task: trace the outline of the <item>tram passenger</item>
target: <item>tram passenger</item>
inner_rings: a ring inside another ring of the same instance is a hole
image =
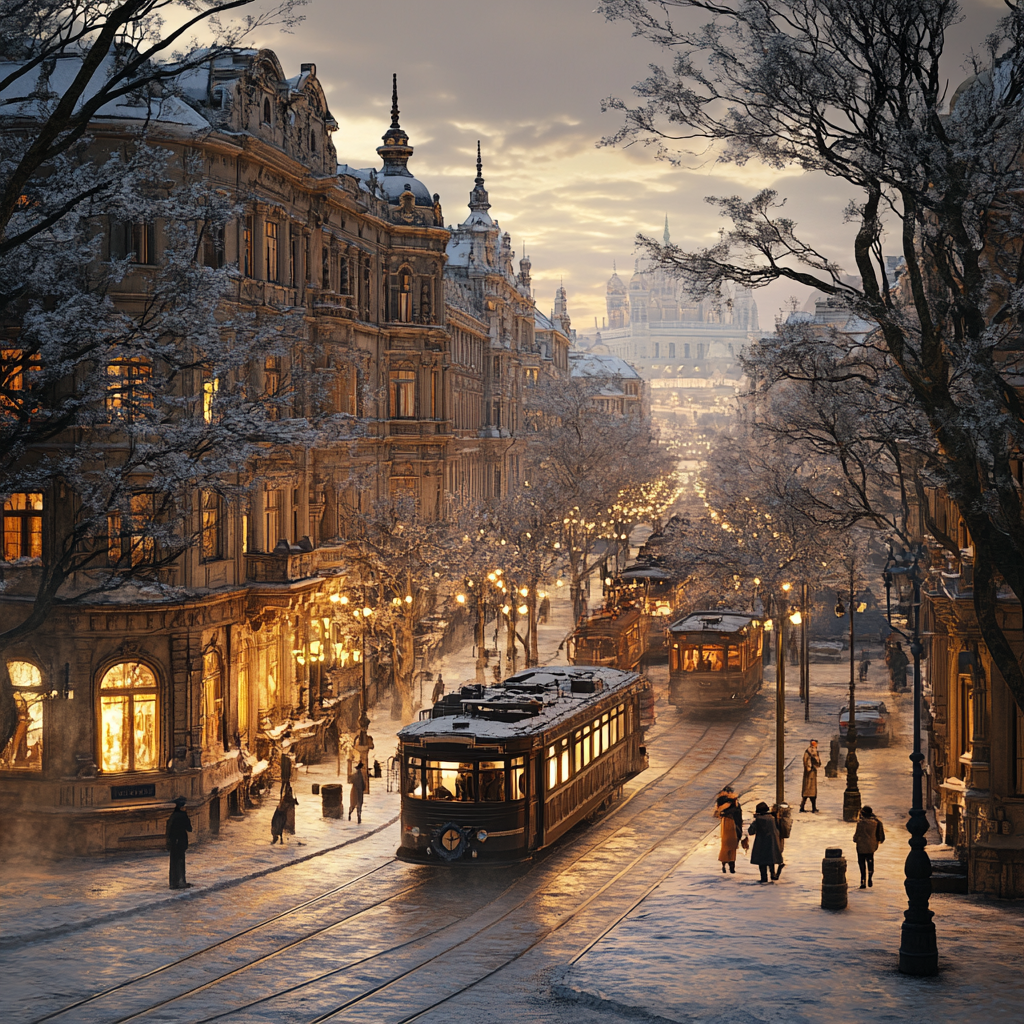
[[[459,771],[456,778],[456,788],[455,799],[460,801],[473,802],[475,799],[474,782],[472,765],[463,763],[459,765]]]
[[[504,800],[504,773],[500,770],[482,770],[480,774],[480,784],[483,801],[498,802]]]

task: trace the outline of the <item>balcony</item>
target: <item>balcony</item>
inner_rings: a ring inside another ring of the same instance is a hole
[[[313,577],[317,574],[318,562],[316,550],[285,555],[254,553],[245,553],[246,580],[255,583],[289,583]]]

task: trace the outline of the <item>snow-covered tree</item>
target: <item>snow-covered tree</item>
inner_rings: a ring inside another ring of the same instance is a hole
[[[996,593],[1004,581],[1019,601],[1024,597],[1024,511],[1014,469],[1020,465],[1024,414],[1018,382],[1024,285],[1021,239],[1024,226],[1024,48],[1024,11],[1014,3],[971,67],[973,73],[950,95],[947,85],[946,35],[964,16],[956,0],[607,0],[599,9],[670,52],[672,59],[636,87],[639,105],[611,99],[626,121],[610,142],[645,141],[673,160],[673,147],[702,150],[723,161],[830,175],[860,196],[837,214],[855,225],[851,277],[799,233],[775,192],[712,199],[729,223],[715,244],[690,251],[645,239],[648,256],[698,290],[720,294],[727,281],[753,288],[782,279],[819,289],[877,328],[879,342],[904,382],[908,423],[925,422],[937,478],[955,502],[971,534],[975,551],[974,603],[982,636],[1019,706],[1024,708],[1024,673],[996,614]],[[889,271],[902,262],[898,282]]]

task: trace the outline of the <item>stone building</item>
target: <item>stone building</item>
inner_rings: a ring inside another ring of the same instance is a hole
[[[931,565],[923,589],[923,630],[927,633],[925,670],[931,693],[930,775],[932,794],[947,841],[967,864],[969,891],[1009,898],[1024,898],[1024,719],[981,636],[974,605],[972,540],[959,511],[942,488],[928,488],[928,513],[932,524],[956,545],[956,553],[927,537]],[[1019,659],[1024,653],[1020,640],[1022,625],[1021,605],[1005,585],[998,592],[996,617]],[[1020,481],[1024,464],[1017,459],[1013,470]]]
[[[225,305],[282,317],[290,354],[269,356],[249,369],[255,388],[274,395],[301,359],[327,381],[332,408],[362,425],[358,439],[343,445],[271,447],[252,469],[247,502],[202,508],[202,542],[145,586],[57,606],[41,629],[4,651],[21,714],[17,733],[0,756],[0,813],[20,826],[6,831],[11,842],[44,835],[55,852],[79,854],[159,846],[170,799],[184,795],[200,836],[245,809],[248,771],[285,731],[311,750],[324,739],[319,709],[326,700],[352,728],[363,669],[363,640],[340,609],[346,586],[349,523],[379,498],[410,498],[426,518],[442,514],[450,502],[496,499],[519,481],[515,437],[523,420],[523,358],[567,368],[567,340],[556,330],[537,342],[527,259],[515,276],[509,239],[491,219],[479,161],[467,221],[449,233],[438,198],[409,169],[414,150],[400,122],[396,87],[377,167],[364,169],[338,162],[331,134],[337,127],[312,63],[290,77],[270,50],[239,50],[217,58],[181,82],[183,97],[141,114],[137,108],[104,111],[94,130],[97,154],[117,145],[147,115],[150,139],[171,151],[176,168],[186,153],[201,155],[205,178],[244,207],[244,213],[204,250],[204,260],[239,268]],[[36,582],[31,556],[44,560],[62,495],[14,495],[5,502],[0,627],[18,620]],[[133,230],[110,224],[103,256],[135,254],[136,263],[158,263],[164,240],[160,223]],[[140,286],[139,275],[128,273],[112,298],[130,309]],[[179,383],[205,399],[207,384],[197,378]],[[302,395],[281,416],[301,415]]]

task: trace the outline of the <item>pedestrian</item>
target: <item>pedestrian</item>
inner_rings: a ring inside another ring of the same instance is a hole
[[[292,759],[288,754],[282,753],[280,759],[280,777],[281,785],[280,792],[282,795],[290,782],[292,766]]]
[[[864,806],[861,810],[853,838],[856,847],[860,872],[860,890],[873,886],[874,855],[879,845],[885,841],[885,834],[882,822],[874,815],[871,806]]]
[[[748,830],[749,834],[755,836],[750,861],[759,867],[760,875],[759,884],[766,884],[770,880],[774,883],[778,876],[775,866],[782,864],[782,855],[779,843],[779,835],[775,818],[770,813],[767,803],[761,802],[756,805],[754,818]]]
[[[539,608],[539,624],[547,624],[550,613],[550,600],[548,596],[545,596],[541,601]]]
[[[789,653],[789,661],[791,666],[796,666],[800,664],[799,645],[799,639],[796,631],[791,631],[788,643]]]
[[[722,791],[716,799],[715,816],[721,818],[721,839],[719,857],[722,867],[722,873],[726,873],[727,865],[729,873],[735,873],[735,864],[738,847],[742,838],[745,848],[749,844],[742,832],[742,811],[735,794],[727,789]]]
[[[803,779],[802,783],[800,812],[806,812],[805,802],[810,799],[812,813],[819,813],[816,806],[817,792],[817,772],[821,765],[821,760],[818,751],[818,743],[817,739],[812,739],[808,747],[803,754]]]
[[[780,855],[784,855],[785,841],[791,836],[791,818],[783,813],[778,804],[772,804],[770,811],[771,816],[775,819],[777,829],[779,836],[779,843]],[[785,866],[784,860],[780,860],[775,878],[778,879],[782,870]]]
[[[863,685],[867,679],[870,666],[870,662],[867,657],[866,652],[862,650],[859,668],[859,683]]]
[[[909,660],[902,647],[901,643],[897,642],[892,653],[890,668],[891,689],[895,692],[901,692],[907,689],[906,673],[909,666]]]
[[[295,835],[295,808],[298,804],[298,800],[294,795],[291,785],[289,783],[281,797],[280,804],[285,810],[285,821],[284,828],[290,834]]]
[[[287,811],[283,803],[283,794],[282,799],[274,810],[271,821],[272,845],[279,843],[284,844],[284,838],[283,834],[286,826],[287,818]]]
[[[361,817],[364,793],[366,788],[362,761],[356,765],[352,778],[350,790],[350,804],[348,817],[350,821],[354,810],[357,815],[357,824],[361,824]]]
[[[189,816],[184,808],[187,801],[183,795],[174,800],[175,806],[166,823],[166,845],[169,852],[169,889],[183,889],[193,887],[186,880],[186,851],[189,845],[188,834],[193,832]]]
[[[433,688],[431,698],[431,703],[436,703],[443,698],[445,691],[442,674],[439,671],[437,680]]]

